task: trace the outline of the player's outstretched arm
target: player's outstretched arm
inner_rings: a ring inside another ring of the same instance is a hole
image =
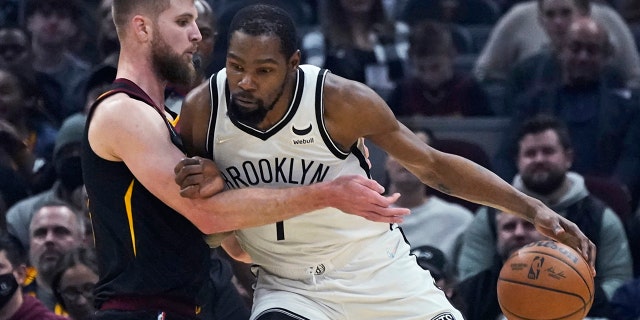
[[[585,258],[594,266],[595,262],[595,245],[573,224],[548,208],[540,201],[522,193],[490,171],[467,159],[438,151],[426,144],[404,125],[399,123],[385,102],[372,90],[362,84],[332,75],[327,77],[324,95],[326,111],[325,118],[331,137],[335,139],[337,144],[343,146],[350,146],[360,137],[365,137],[397,160],[426,184],[445,193],[520,216],[535,224],[537,229],[552,238],[567,244],[582,252]]]
[[[402,217],[410,212],[407,208],[390,207],[399,199],[399,194],[394,194],[390,196],[383,196],[384,188],[377,182],[362,176],[355,175],[340,177],[334,180],[306,186],[281,189],[266,189],[256,188],[231,190],[219,193],[212,197],[208,192],[200,191],[212,189],[208,184],[210,180],[205,178],[207,171],[214,170],[207,168],[216,165],[210,160],[197,157],[181,159],[175,167],[175,182],[180,188],[181,195],[191,198],[204,208],[211,206],[218,207],[218,211],[227,212],[222,214],[231,225],[240,225],[236,228],[256,226],[280,221],[307,212],[327,207],[335,207],[347,213],[357,215],[376,222],[393,223],[402,222]],[[268,215],[255,215],[256,210],[268,213],[280,212],[280,219],[274,220]],[[239,222],[243,216],[254,216],[252,221]]]

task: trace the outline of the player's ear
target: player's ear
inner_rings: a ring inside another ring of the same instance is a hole
[[[291,56],[289,59],[289,65],[292,71],[295,71],[298,67],[300,64],[301,59],[301,55],[300,50],[296,50]]]
[[[132,18],[131,23],[132,28],[134,33],[139,40],[145,42],[149,40],[152,32],[151,25],[150,21],[145,17],[140,15],[137,15]]]

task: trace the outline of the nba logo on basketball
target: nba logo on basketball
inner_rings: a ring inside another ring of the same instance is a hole
[[[540,268],[541,269],[545,259],[538,256],[536,256],[533,260],[530,266],[530,268],[528,274],[528,278],[532,280],[537,280],[539,276],[540,272]]]
[[[447,312],[445,313],[443,313],[439,314],[435,317],[430,320],[455,320],[455,318],[451,313]]]

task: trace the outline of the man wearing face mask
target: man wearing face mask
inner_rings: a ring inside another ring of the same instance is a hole
[[[23,281],[26,276],[26,261],[24,249],[17,239],[5,233],[0,236],[0,288],[4,289],[0,291],[0,319],[5,320],[61,320],[66,318],[55,315],[50,311],[37,299],[29,295],[23,294],[22,289],[18,283]]]
[[[80,160],[80,141],[86,119],[85,115],[77,114],[67,118],[62,125],[56,138],[53,156],[54,165],[56,173],[56,181],[50,189],[25,199],[12,206],[7,212],[7,225],[8,231],[19,239],[23,246],[28,247],[29,243],[29,225],[36,208],[40,207],[43,203],[55,200],[67,203],[79,213],[83,205],[82,198],[82,191],[83,181]]]

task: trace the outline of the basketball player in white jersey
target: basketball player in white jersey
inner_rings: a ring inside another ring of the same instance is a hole
[[[369,175],[368,165],[358,142],[362,136],[382,148],[427,184],[440,190],[520,216],[535,224],[542,233],[576,247],[593,263],[595,247],[574,224],[547,208],[539,201],[524,195],[490,172],[468,160],[432,149],[396,120],[387,105],[374,91],[362,84],[342,78],[312,65],[300,65],[300,54],[296,46],[296,31],[290,17],[280,9],[264,5],[244,7],[231,22],[226,66],[187,96],[179,122],[182,137],[188,154],[213,159],[228,190],[257,187],[285,188],[312,184],[351,174]],[[432,277],[418,265],[397,225],[374,222],[327,207],[276,223],[235,231],[235,237],[226,238],[222,247],[238,242],[251,258],[257,274],[252,319],[263,320],[296,319],[328,320],[347,319],[462,320],[461,315],[434,284]],[[183,190],[205,186],[199,183],[207,174],[201,169],[214,166],[213,162],[197,158],[182,160],[176,167],[176,180]],[[359,195],[353,194],[353,201],[358,201]]]

